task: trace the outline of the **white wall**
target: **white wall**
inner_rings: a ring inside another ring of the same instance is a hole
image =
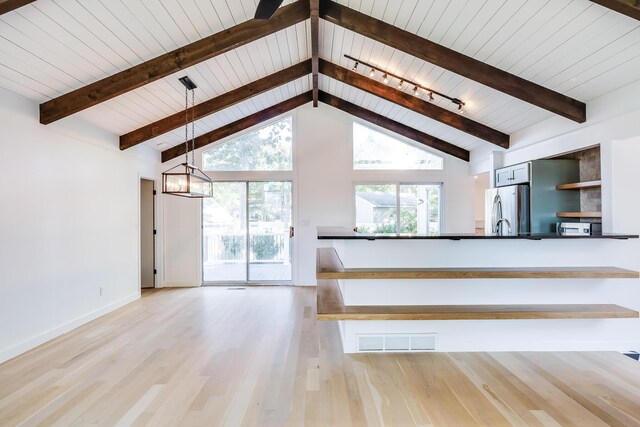
[[[0,157],[2,161],[0,195],[0,361],[1,362],[139,297],[139,177],[158,178],[159,153],[141,146],[122,153],[118,148],[118,137],[76,118],[68,118],[47,127],[38,123],[38,104],[13,93],[0,89]]]
[[[490,173],[483,173],[475,176],[475,180],[474,197],[475,203],[474,207],[475,215],[475,225],[476,229],[484,229],[484,225],[485,217],[484,219],[485,209],[485,193],[486,189],[490,188]]]
[[[470,233],[474,231],[474,179],[469,174],[468,163],[445,154],[444,171],[429,171],[398,173],[381,171],[373,172],[354,172],[352,168],[351,134],[354,117],[324,104],[315,109],[309,104],[288,113],[294,116],[294,225],[296,232],[294,251],[296,265],[294,269],[294,285],[315,285],[315,249],[319,246],[326,246],[326,242],[319,242],[316,237],[316,226],[354,226],[355,208],[353,184],[359,182],[387,182],[391,181],[414,182],[419,181],[443,183],[443,231]],[[200,204],[187,200],[169,200],[166,196],[163,204],[164,216],[164,263],[163,286],[197,286],[201,281],[201,260],[200,253],[201,231]],[[229,179],[234,175],[209,173],[213,179]],[[162,169],[167,169],[182,161],[181,158],[162,165]],[[201,149],[196,152],[196,163],[201,164]]]

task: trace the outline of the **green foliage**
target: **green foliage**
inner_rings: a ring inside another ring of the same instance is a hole
[[[225,259],[230,259],[234,260],[241,259],[242,255],[243,244],[244,236],[237,236],[221,235],[220,238],[222,242],[226,256],[225,255]]]
[[[280,170],[292,170],[292,118],[288,117],[278,122],[273,123],[253,132],[241,135],[231,140],[216,146],[203,153],[203,169],[210,171],[257,171]]]
[[[282,240],[278,241],[274,235],[265,235],[263,236],[253,236],[251,239],[251,251],[257,260],[271,260],[275,258],[277,254],[284,249],[284,244]]]

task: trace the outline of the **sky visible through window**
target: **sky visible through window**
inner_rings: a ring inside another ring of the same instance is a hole
[[[353,169],[358,170],[443,170],[443,158],[425,150],[362,125],[354,122],[353,129]]]

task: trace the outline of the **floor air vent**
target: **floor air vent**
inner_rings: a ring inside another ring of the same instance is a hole
[[[357,352],[416,352],[435,351],[436,347],[436,334],[389,334],[385,335],[357,335]]]

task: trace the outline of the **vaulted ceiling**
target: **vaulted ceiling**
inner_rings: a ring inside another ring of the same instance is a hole
[[[624,5],[625,1],[603,0],[607,7],[588,0],[342,0],[337,3],[570,98],[586,102],[640,79],[640,21],[610,8],[612,2]],[[250,20],[258,2],[253,0],[36,0],[0,16],[0,86],[43,103],[106,78],[187,45]],[[356,107],[441,141],[469,150],[500,140],[500,134],[510,134],[555,115],[551,112],[495,88],[469,78],[477,69],[449,71],[449,62],[438,66],[424,60],[435,53],[413,46],[414,52],[390,46],[391,33],[363,35],[336,23],[335,16],[324,16],[321,2],[318,49],[320,60],[318,87],[325,100],[341,99]],[[235,43],[216,56],[145,84],[74,114],[122,136],[181,112],[184,107],[184,89],[177,79],[187,73],[198,85],[196,104],[217,98],[242,100],[196,120],[196,135],[205,135],[250,116],[261,118],[259,112],[313,90],[311,71],[289,74],[282,85],[271,88],[256,82],[312,58],[311,20],[306,19],[249,43]],[[405,85],[404,94],[383,95],[381,84],[367,85],[368,69],[360,66],[355,77],[347,54],[466,102],[464,119],[447,119],[457,106],[437,96],[432,104],[423,92],[420,103],[412,100],[411,88]],[[184,141],[184,130],[178,128],[142,142],[162,152]],[[445,123],[420,114],[435,110]],[[253,92],[241,89],[250,83],[261,89]],[[334,71],[322,73],[323,63]],[[0,1],[0,10],[11,2]]]

